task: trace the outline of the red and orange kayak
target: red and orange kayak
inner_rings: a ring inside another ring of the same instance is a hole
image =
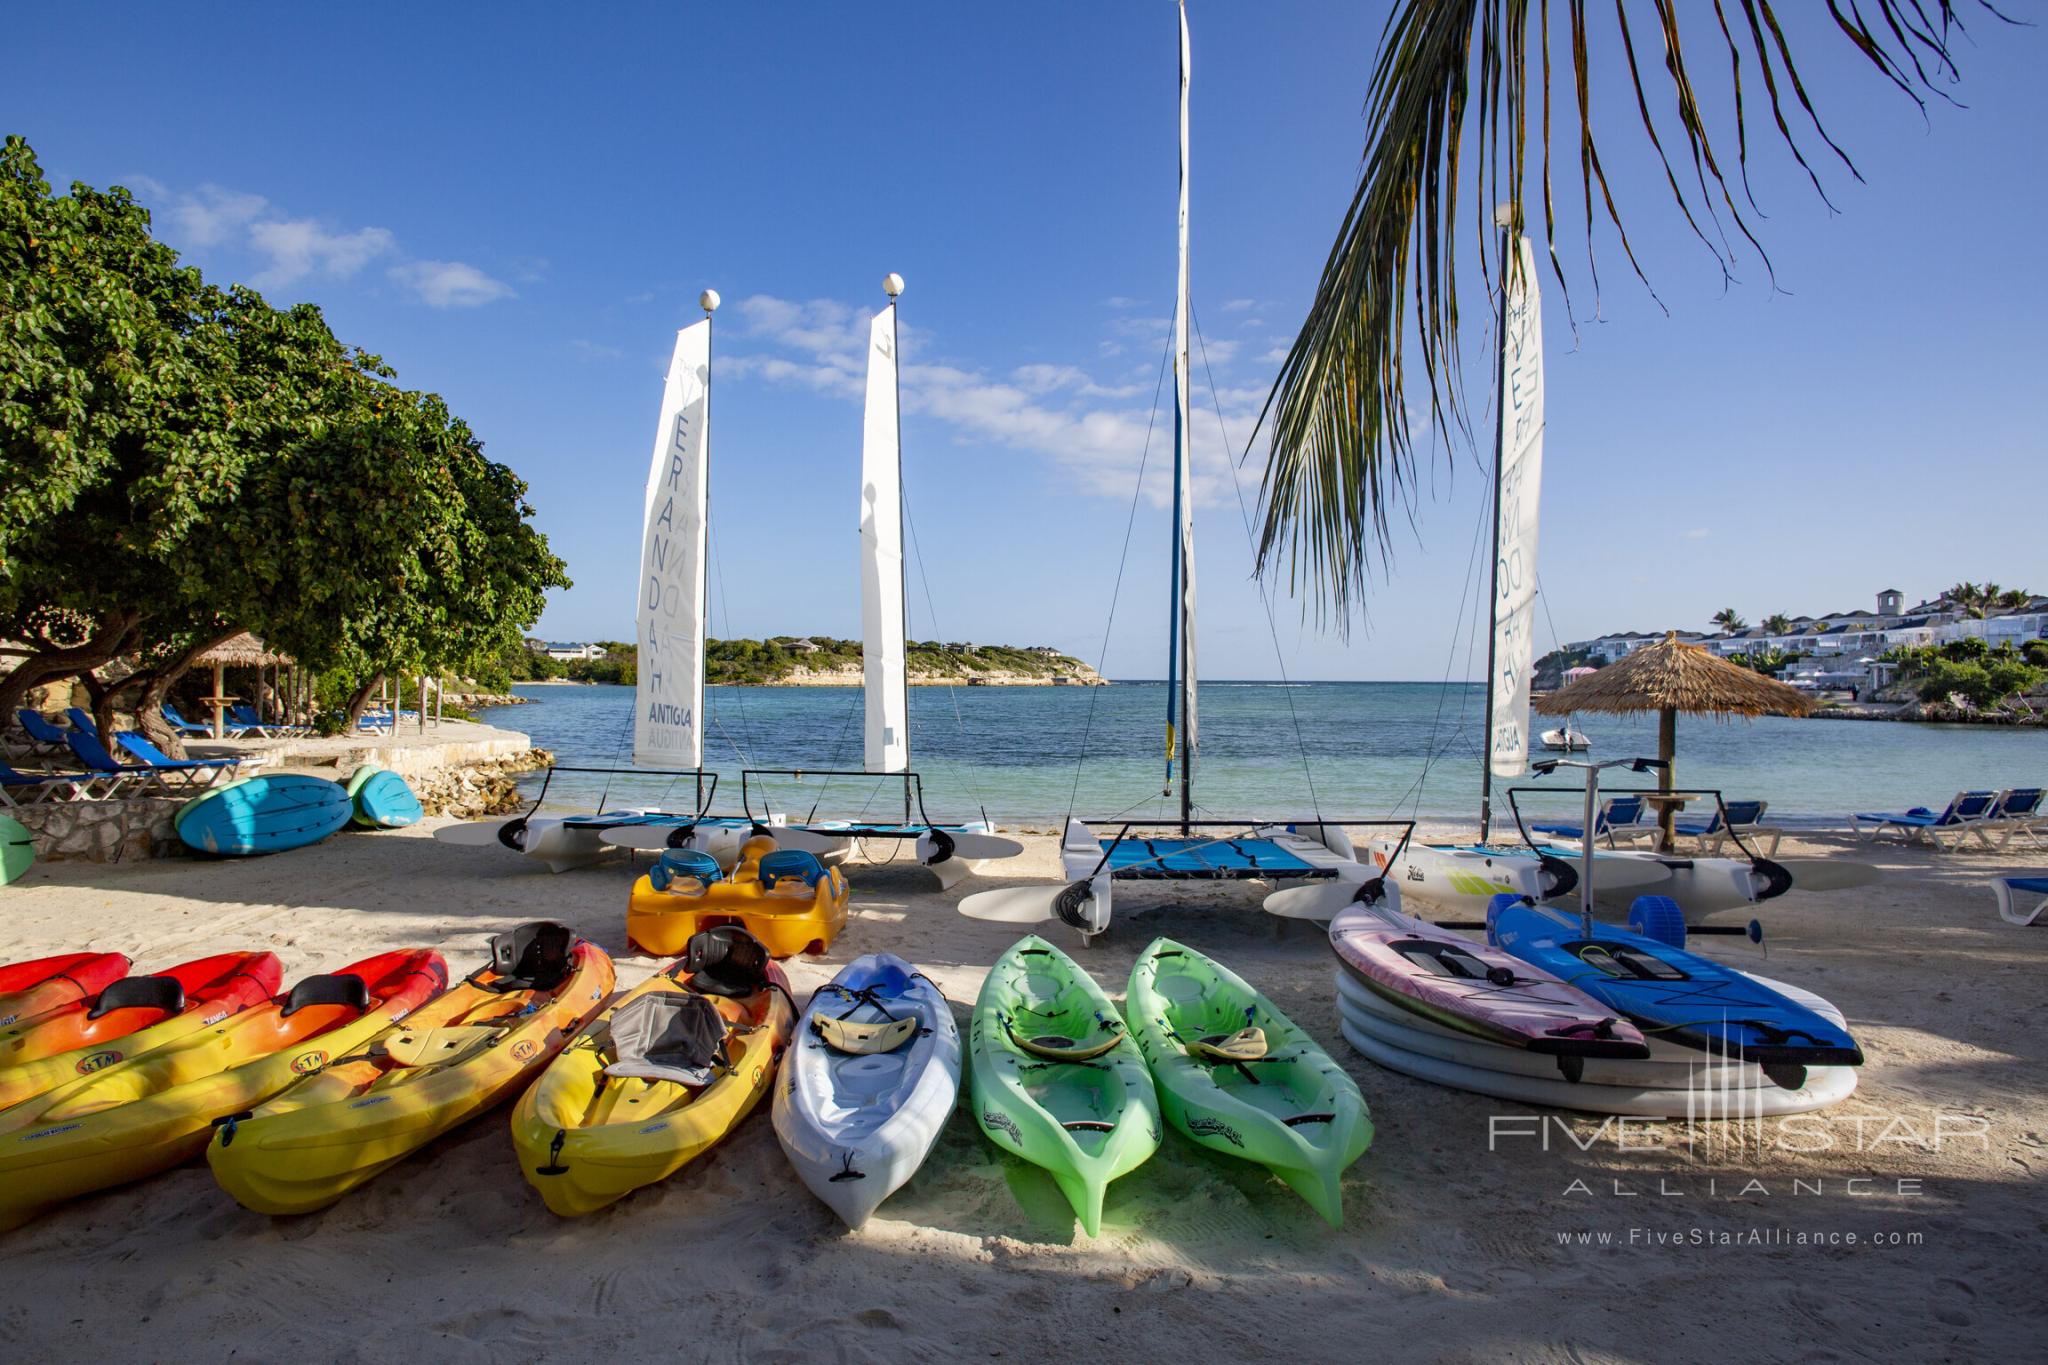
[[[95,996],[108,984],[126,975],[132,962],[120,953],[81,952],[48,957],[0,966],[0,1027],[11,1025]]]
[[[74,1078],[135,1056],[269,1000],[280,987],[283,967],[274,952],[241,952],[217,955],[181,964],[159,974],[120,977],[94,996],[30,1018],[0,1032],[0,1107],[17,1103]]]
[[[287,993],[188,1035],[66,1083],[0,1113],[0,1230],[11,1228],[71,1198],[162,1171],[204,1151],[215,1120],[251,1110],[292,1083],[354,1052],[447,987],[447,967],[439,953],[419,948],[381,954],[333,973],[303,978]]]

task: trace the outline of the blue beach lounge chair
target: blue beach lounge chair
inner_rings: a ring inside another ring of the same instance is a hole
[[[1657,833],[1656,824],[1643,822],[1645,803],[1641,795],[1610,798],[1603,801],[1596,815],[1593,834],[1596,841],[1604,837],[1612,848],[1618,838],[1633,840]],[[1568,841],[1582,841],[1584,837],[1583,825],[1574,823],[1531,822],[1531,830]]]
[[[66,730],[53,724],[32,708],[23,708],[16,711],[17,718],[23,729],[38,750],[54,753],[67,752]]]
[[[102,779],[94,774],[22,773],[0,762],[0,805],[13,806],[33,805],[55,800],[89,799],[95,795]]]
[[[253,736],[257,738],[270,738],[282,733],[283,727],[267,724],[261,721],[252,707],[245,704],[227,706],[226,712],[227,720],[237,727],[238,736]]]
[[[2048,911],[2048,871],[2037,871],[1992,879],[1991,883],[1998,901],[2000,917],[2006,922],[2023,927],[2037,923]],[[2031,910],[2023,909],[2029,902],[2033,902]]]
[[[2002,851],[2017,837],[2036,847],[2048,847],[2040,835],[2041,823],[2048,818],[2043,811],[2044,790],[2040,788],[2017,788],[2001,792],[1987,816],[1970,830],[1989,848]]]
[[[66,733],[66,739],[73,753],[89,772],[120,784],[133,784],[140,788],[153,788],[167,792],[169,787],[161,772],[149,767],[122,764],[93,736],[74,729]],[[109,795],[118,791],[118,786]]]
[[[79,707],[67,707],[65,713],[73,730],[97,737],[97,727],[91,713]]]
[[[1769,841],[1765,857],[1775,856],[1783,834],[1781,829],[1764,827],[1761,822],[1768,805],[1766,801],[1744,800],[1725,802],[1727,821],[1723,824],[1721,807],[1717,806],[1707,818],[1674,821],[1674,834],[1696,840],[1702,853],[1708,856],[1716,856],[1732,834],[1744,840]]]
[[[165,723],[183,736],[198,738],[212,738],[211,726],[192,722],[183,717],[173,704],[166,702],[160,708]]]
[[[1864,840],[1873,842],[1888,829],[1897,830],[1908,844],[1920,838],[1941,850],[1953,848],[1972,833],[1971,826],[1984,819],[2000,795],[1993,791],[1968,791],[1958,793],[1939,814],[1926,807],[1915,807],[1903,812],[1857,813],[1852,820],[1859,829],[1867,827]]]
[[[208,785],[220,774],[232,780],[242,760],[238,758],[195,759],[177,760],[164,753],[139,732],[119,732],[116,740],[126,752],[149,768],[163,774],[177,773],[185,775],[183,780],[189,784],[198,783],[203,779]]]

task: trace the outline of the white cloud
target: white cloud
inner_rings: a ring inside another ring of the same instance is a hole
[[[248,244],[267,262],[251,281],[263,289],[288,284],[314,273],[331,278],[346,278],[358,272],[367,262],[393,249],[396,239],[386,228],[367,227],[351,232],[330,232],[311,219],[254,221],[248,228]]]
[[[1140,306],[1141,300],[1125,296],[1113,296],[1104,300],[1104,306],[1112,309],[1123,310]]]
[[[465,262],[420,260],[393,267],[387,272],[391,279],[413,292],[419,300],[436,309],[476,307],[513,294],[511,287]]]
[[[166,212],[172,230],[181,241],[197,246],[219,244],[244,229],[268,208],[268,201],[261,196],[232,191],[208,183],[193,194],[174,197]]]
[[[1150,440],[1144,492],[1157,505],[1170,497],[1171,417],[1147,411],[1156,376],[1148,365],[1124,371],[1127,382],[1101,382],[1079,365],[1040,362],[1017,366],[1000,377],[969,365],[920,361],[906,329],[902,383],[905,410],[950,426],[959,441],[990,443],[1044,457],[1085,493],[1127,498]],[[767,348],[720,360],[721,377],[748,377],[859,402],[865,391],[867,311],[832,300],[800,302],[757,294],[738,303],[741,333]],[[1235,504],[1231,468],[1249,438],[1265,395],[1264,387],[1225,387],[1211,399],[1204,383],[1198,392],[1193,437],[1196,497],[1203,504]],[[1119,318],[1110,325],[1133,324],[1162,339],[1166,320]],[[1210,359],[1216,365],[1236,354],[1237,341],[1209,342]]]
[[[1277,365],[1285,361],[1290,349],[1285,346],[1276,346],[1259,357],[1262,364]]]
[[[182,249],[207,248],[247,253],[238,263],[230,256],[230,269],[256,266],[248,282],[265,290],[285,287],[312,276],[336,281],[354,277],[375,260],[398,257],[386,275],[433,307],[473,307],[512,295],[510,285],[465,262],[406,259],[390,229],[374,226],[337,230],[312,217],[289,217],[263,196],[207,183],[190,192],[175,191],[147,177],[129,178],[152,208],[163,239]],[[522,281],[540,280],[549,266],[543,258],[515,258],[511,270]]]
[[[579,338],[571,340],[570,345],[579,355],[581,359],[587,362],[608,361],[622,359],[625,354],[621,348],[610,345],[602,344]]]
[[[1239,298],[1226,301],[1222,306],[1224,312],[1239,312],[1248,311],[1256,307],[1257,300],[1247,298]]]
[[[1701,540],[1707,538],[1711,532],[1706,528],[1693,528],[1683,532],[1683,538],[1690,540]]]

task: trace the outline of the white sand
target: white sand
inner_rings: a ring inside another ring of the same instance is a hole
[[[1347,1182],[1347,1226],[1331,1231],[1277,1181],[1169,1135],[1158,1157],[1111,1189],[1102,1238],[1082,1237],[1049,1179],[1000,1155],[960,1112],[923,1171],[861,1233],[847,1234],[789,1171],[763,1111],[695,1167],[588,1220],[557,1220],[519,1177],[501,1110],[459,1132],[323,1213],[278,1221],[243,1211],[215,1187],[204,1162],[76,1203],[0,1240],[0,1354],[15,1359],[479,1360],[624,1355],[729,1360],[1027,1360],[1435,1359],[2038,1358],[2042,1347],[2043,1134],[2048,1134],[2040,1008],[2048,934],[2001,925],[1981,878],[2008,859],[1882,852],[1894,876],[1874,892],[1795,897],[1768,907],[1770,957],[1732,940],[1703,940],[1707,953],[1821,992],[1843,1007],[1870,1057],[1862,1089],[1829,1120],[1737,1144],[1727,1125],[1633,1131],[1625,1151],[1584,1119],[1548,1126],[1550,1151],[1528,1137],[1489,1144],[1489,1116],[1544,1112],[1462,1095],[1381,1071],[1348,1049],[1336,1031],[1327,947],[1312,925],[1276,926],[1229,887],[1120,893],[1116,930],[1082,959],[1117,997],[1136,949],[1164,931],[1230,963],[1324,1042],[1365,1088],[1379,1136]],[[564,918],[608,948],[623,949],[625,862],[553,877],[494,849],[452,850],[416,832],[341,835],[312,850],[250,861],[48,866],[0,893],[8,960],[85,947],[129,952],[139,971],[230,947],[273,947],[293,978],[393,946],[430,943],[469,971],[489,934],[536,916]],[[961,919],[918,869],[855,867],[856,916],[828,959],[790,964],[800,999],[853,955],[886,948],[921,962],[964,1010],[1015,929]],[[1631,1227],[1668,1235],[1919,1234],[1911,1247],[1629,1247]],[[1053,840],[1033,837],[1018,876],[1053,876]],[[1558,1234],[1609,1233],[1614,1247],[1559,1246]],[[655,963],[624,958],[621,984],[640,980]],[[1941,1151],[1930,1146],[1937,1109],[1951,1114]],[[1847,840],[1822,840],[1796,852],[1842,851]],[[1957,1136],[1973,1115],[1986,1137]]]

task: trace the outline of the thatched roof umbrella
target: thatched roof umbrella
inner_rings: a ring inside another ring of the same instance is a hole
[[[1546,714],[1567,715],[1578,712],[1632,714],[1655,710],[1659,715],[1658,757],[1667,764],[1660,776],[1660,789],[1669,792],[1673,785],[1669,764],[1675,753],[1675,720],[1678,712],[1750,718],[1768,715],[1805,716],[1815,709],[1813,701],[1800,691],[1719,656],[1702,646],[1680,642],[1674,632],[1661,642],[1636,649],[1618,661],[1537,700],[1536,709]],[[1660,816],[1660,846],[1670,848],[1674,807],[1664,804]]]
[[[200,655],[193,662],[193,666],[210,666],[213,671],[213,694],[208,703],[212,706],[214,738],[221,738],[225,732],[225,709],[228,699],[225,694],[224,670],[228,667],[256,667],[259,671],[259,707],[261,687],[260,669],[294,662],[289,656],[267,649],[262,640],[245,630]]]

